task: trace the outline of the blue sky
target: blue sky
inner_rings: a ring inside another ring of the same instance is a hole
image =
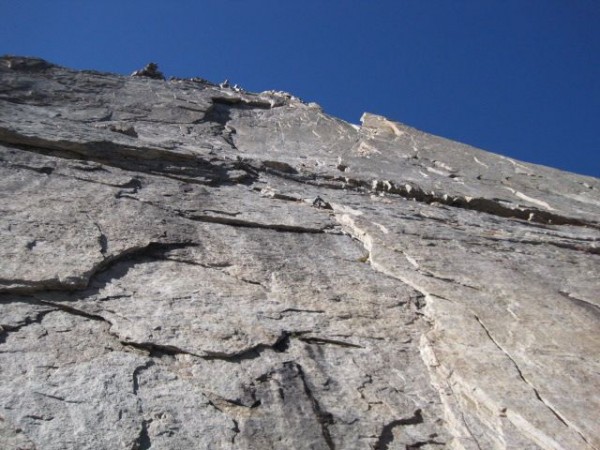
[[[275,0],[101,0],[0,0],[0,53],[39,56],[65,66],[127,74],[151,61],[157,62],[165,74],[186,77],[199,76],[217,82],[227,78],[252,92],[278,88],[322,105],[326,112],[356,124],[364,111],[380,114],[420,129],[518,159],[600,177],[600,1],[596,0]]]

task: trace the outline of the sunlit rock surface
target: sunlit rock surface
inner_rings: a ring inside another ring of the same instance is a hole
[[[167,81],[144,76],[126,77],[90,71],[75,72],[35,58],[3,57],[0,64],[0,445],[1,449],[600,449],[600,180],[512,160],[424,133],[376,115],[364,114],[361,127],[345,123],[284,92],[251,93],[198,79]]]

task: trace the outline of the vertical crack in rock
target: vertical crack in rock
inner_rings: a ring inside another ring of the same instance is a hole
[[[322,409],[318,401],[312,392],[303,370],[299,364],[292,362],[287,362],[286,365],[293,365],[296,369],[303,384],[306,395],[310,399],[314,413],[321,427],[323,437],[330,450],[335,450],[335,446],[328,427],[334,422],[332,414],[327,412]]]
[[[146,450],[151,449],[152,445],[150,437],[148,433],[148,427],[149,421],[143,419],[138,437],[134,443],[133,450]]]
[[[482,449],[478,441],[475,437],[475,436],[464,415],[464,412],[460,411],[461,417],[461,419],[464,426],[467,431],[475,444],[479,450],[483,450]],[[452,395],[455,395],[452,389],[450,388],[452,392]]]
[[[513,358],[500,344],[492,335],[489,330],[477,315],[474,315],[474,317],[483,329],[487,336],[493,343],[511,362],[522,381],[528,385],[532,389],[535,396],[564,426],[578,434],[584,442],[589,443],[585,436],[580,431],[573,427],[542,397],[537,389],[524,375],[518,364]]]
[[[132,390],[134,395],[137,395],[139,388],[139,377],[141,373],[154,365],[154,361],[153,360],[149,360],[144,364],[139,366],[134,369],[132,377]]]
[[[236,439],[240,432],[238,421],[232,418],[233,426],[232,430],[234,433],[231,439],[231,443],[234,444],[235,444]]]
[[[100,246],[100,252],[103,256],[105,259],[108,248],[108,241],[107,237],[102,230],[100,226],[97,222],[93,222],[99,233],[98,242]]]
[[[135,368],[132,375],[132,392],[137,398],[139,409],[139,413],[141,417],[144,417],[144,407],[142,398],[138,396],[139,386],[139,377],[141,373],[154,365],[154,360],[148,360],[142,365]],[[148,430],[148,426],[152,419],[142,419],[139,434],[134,444],[133,450],[146,450],[150,449],[152,445],[150,436]]]
[[[102,446],[101,441],[124,442],[133,450],[162,447],[325,448],[432,449],[436,446],[577,448],[598,446],[592,414],[597,375],[592,359],[598,346],[593,334],[600,312],[593,293],[600,205],[596,180],[515,162],[366,115],[362,127],[337,122],[315,107],[279,93],[250,94],[238,88],[183,80],[157,81],[66,69],[35,59],[0,57],[0,160],[8,212],[0,225],[3,265],[0,340],[5,394],[0,406],[39,446]],[[508,317],[500,303],[469,311],[468,304],[496,289],[511,298],[513,285],[540,275],[528,295],[532,297],[563,287],[554,315],[566,314],[547,353],[544,303],[521,302],[513,317],[541,317],[506,339],[485,326],[495,314]],[[461,281],[469,262],[455,258],[463,251],[476,253],[482,271],[471,287]],[[493,351],[473,363],[468,337],[475,336]],[[342,234],[349,236],[320,252],[318,233]],[[525,398],[509,397],[510,410],[496,408],[512,382]],[[536,345],[515,354],[514,342],[525,332]],[[0,441],[8,447],[34,448],[27,443],[12,446],[0,416]],[[495,358],[503,364],[500,372],[473,370]],[[395,239],[410,239],[417,248],[392,249]],[[197,255],[204,253],[229,263],[212,265]],[[203,252],[173,252],[169,250],[200,245]],[[283,274],[270,284],[261,285],[262,276]],[[511,270],[532,262],[515,281]],[[174,414],[154,414],[167,401]],[[409,297],[393,299],[395,286]],[[120,413],[115,423],[111,412],[118,404]],[[222,271],[210,273],[184,264]],[[101,336],[98,348],[86,344]],[[362,211],[337,206],[333,199]],[[252,202],[259,195],[276,200]],[[339,265],[350,253],[351,265]],[[457,232],[469,237],[457,243]],[[397,218],[402,224],[385,228]],[[351,248],[350,238],[363,247]]]
[[[419,310],[423,309],[427,300],[432,297],[439,298],[446,301],[451,301],[451,300],[431,294],[415,283],[408,279],[391,272],[372,259],[373,239],[365,230],[360,229],[356,223],[348,214],[342,214],[334,206],[334,217],[342,227],[342,230],[353,239],[361,244],[368,253],[365,262],[368,262],[371,268],[377,272],[406,284],[420,294],[418,298],[414,300],[416,308]],[[478,442],[466,423],[463,415],[463,420],[466,432],[470,435],[475,444],[480,447]],[[445,397],[441,388],[432,383],[432,387],[438,391],[441,400]],[[459,430],[453,430],[450,426],[446,428],[451,434],[455,433],[456,437],[460,434]],[[443,400],[442,402],[448,414],[453,415],[453,413],[447,404]],[[428,365],[421,350],[421,356],[426,366]],[[429,369],[429,374],[432,378],[435,376]],[[425,339],[425,335],[422,335],[421,342]],[[452,389],[450,388],[453,397],[455,395]],[[418,315],[423,315],[419,311]],[[423,350],[422,345],[419,346]],[[434,350],[430,349],[431,353]],[[389,429],[390,434],[392,429]]]
[[[212,97],[212,104],[206,112],[203,121],[211,122],[217,125],[223,140],[234,150],[238,150],[234,141],[233,134],[234,136],[235,131],[229,124],[231,121],[231,111],[233,104],[219,97]]]
[[[240,409],[251,409],[260,406],[260,401],[250,406],[243,405],[240,403],[222,397],[210,392],[203,391],[202,393],[206,399],[208,405],[213,408],[221,414],[225,415],[231,421],[233,425],[231,429],[234,433],[231,438],[231,444],[235,444],[237,438],[242,431],[240,428],[239,416],[244,417],[246,412],[240,414]]]
[[[427,339],[426,335],[422,335],[420,342],[420,351],[422,359],[427,367],[432,381],[432,385],[438,392],[447,417],[448,429],[451,435],[457,438],[462,437],[466,434],[479,450],[483,450],[468,423],[462,410],[456,401],[458,397],[449,381],[449,375],[443,375],[433,368],[440,366],[433,349]]]
[[[344,214],[335,209],[340,207],[337,204],[334,208],[334,217],[341,226],[343,231],[354,240],[360,243],[367,252],[364,262],[368,262],[371,268],[377,272],[401,282],[409,286],[427,298],[430,294],[410,280],[392,273],[372,259],[373,240],[367,231],[360,228],[356,223],[348,214]]]

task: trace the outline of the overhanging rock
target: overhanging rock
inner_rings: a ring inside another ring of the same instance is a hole
[[[376,115],[364,114],[361,127],[345,123],[286,93],[253,93],[200,80],[167,80],[65,69],[35,58],[7,57],[0,59],[0,380],[0,443],[7,449],[183,449],[600,449],[600,180],[517,161],[430,135]]]

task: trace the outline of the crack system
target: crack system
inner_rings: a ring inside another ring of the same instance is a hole
[[[407,284],[422,294],[427,299],[432,295],[425,291],[416,284],[403,277],[399,277],[382,268],[372,260],[371,253],[373,244],[372,239],[367,232],[359,229],[353,220],[345,217],[350,220],[339,221],[345,231],[354,239],[361,243],[369,253],[367,260],[373,269]],[[511,362],[515,368],[519,376],[533,391],[535,396],[560,422],[580,436],[583,441],[590,445],[586,438],[580,431],[573,427],[541,396],[539,392],[524,375],[516,362],[510,355],[493,337],[490,332],[477,315],[474,315],[474,317],[490,339],[494,344]],[[576,299],[567,294],[561,293],[573,301],[579,301],[579,303],[585,303],[587,307],[591,309],[596,313],[596,305]],[[418,271],[419,269],[418,265],[411,263],[414,269]],[[467,426],[468,431],[479,446],[471,431]],[[443,281],[454,282],[454,280],[448,279],[443,279]],[[338,218],[337,213],[334,217]],[[472,288],[472,286],[465,286]]]
[[[18,332],[22,328],[26,327],[32,324],[36,323],[40,324],[45,316],[49,313],[57,310],[54,309],[47,309],[49,310],[40,311],[36,313],[34,317],[26,317],[24,321],[17,325],[9,325],[5,324],[0,326],[0,345],[4,343],[8,334],[12,332]]]
[[[511,362],[515,369],[520,379],[531,388],[537,400],[543,404],[563,425],[572,430],[579,435],[584,442],[589,443],[585,436],[578,430],[570,425],[541,395],[538,390],[524,375],[521,369],[515,360],[500,344],[493,336],[489,330],[477,315],[473,315],[473,316],[482,328],[491,341]]]
[[[299,364],[291,362],[283,364],[290,364],[294,366],[303,384],[305,393],[311,402],[314,414],[316,416],[321,428],[322,435],[327,445],[330,450],[335,450],[335,446],[328,427],[333,423],[333,415],[322,409],[320,404],[312,392],[312,391],[302,368]]]
[[[148,433],[148,425],[151,421],[144,419],[141,424],[141,426],[138,437],[134,443],[133,450],[148,450],[152,447],[152,443],[150,437]]]
[[[164,173],[164,166],[157,170],[150,163],[137,171],[150,167],[147,172],[156,175],[199,184],[215,185],[240,182],[229,179],[227,172],[232,169],[243,170],[247,175],[245,181],[255,181],[262,172],[304,183],[334,189],[353,189],[366,193],[386,193],[428,204],[437,203],[448,206],[477,211],[507,218],[513,218],[546,224],[583,226],[600,229],[598,224],[531,208],[510,208],[492,200],[481,198],[470,199],[459,196],[453,197],[425,192],[418,186],[401,186],[388,181],[371,182],[346,178],[299,174],[287,164],[265,161],[258,164],[252,161],[240,159],[236,162],[221,161],[222,165],[190,158],[175,157],[168,150],[150,149],[150,153],[157,153],[157,159],[165,158],[180,165],[179,171],[185,173],[189,171],[188,163],[192,165],[198,178],[182,178],[172,174]],[[127,170],[134,170],[130,162],[120,164],[99,156],[98,146],[106,146],[113,156],[122,156],[125,162],[134,158],[143,150],[106,142],[80,144],[66,143],[68,148],[63,147],[63,142],[55,143],[38,139],[12,135],[5,129],[0,135],[9,137],[8,143],[24,150],[42,154],[59,152],[57,156],[65,158],[86,159]],[[146,351],[151,357],[184,354],[207,360],[220,360],[237,363],[259,357],[267,348],[281,353],[287,350],[291,338],[295,337],[310,344],[330,344],[356,348],[365,348],[359,345],[325,338],[311,337],[298,337],[300,333],[283,332],[274,344],[260,344],[233,354],[216,352],[198,355],[173,346],[142,342],[119,341],[124,345]],[[32,286],[31,290],[23,289],[27,293],[42,290],[59,290],[70,291],[88,288],[99,273],[126,259],[147,256],[158,251],[197,245],[193,243],[151,243],[141,248],[134,248],[107,259],[108,240],[97,222],[93,222],[100,234],[99,241],[100,251],[105,259],[92,269],[87,281],[71,289],[61,286]],[[242,227],[267,229],[279,232],[308,233],[324,233],[330,230],[278,224],[271,225],[237,219],[234,213],[223,212],[227,217],[204,215],[191,215],[181,211],[173,211],[182,217],[195,221]],[[295,366],[320,425],[324,439],[330,449],[335,448],[328,426],[333,423],[333,416],[322,409],[310,388],[301,366],[293,362],[286,362]],[[417,410],[412,417],[393,421],[384,425],[376,444],[375,449],[387,449],[393,440],[393,429],[397,426],[415,425],[423,422],[421,411]],[[531,387],[537,399],[545,405],[559,421],[569,428],[569,424],[542,398],[537,390],[524,376],[516,362],[498,343],[478,317],[474,316],[496,347],[510,359],[521,379]],[[430,296],[411,282],[384,270],[371,259],[371,245],[365,238],[366,233],[353,231],[348,234],[363,244],[369,253],[367,260],[374,270],[407,284],[422,293],[424,297]],[[61,303],[39,300],[39,304],[51,306],[67,313],[98,321],[111,322],[101,316],[85,312]],[[143,421],[134,449],[147,450],[152,446],[148,432],[148,419]],[[150,360],[134,370],[132,384],[133,393],[137,395],[139,388],[139,374],[153,365],[154,361]],[[29,324],[41,321],[46,314],[55,310],[41,311],[26,323],[12,328],[0,328],[0,332],[15,331]],[[433,440],[410,444],[407,448],[419,448],[426,445],[444,445]],[[51,175],[54,169],[47,167],[38,168],[22,167],[46,175]],[[593,248],[565,247],[599,254],[600,250]],[[213,104],[232,104],[229,99],[213,98]],[[118,187],[134,189],[134,193],[142,186],[126,184]],[[427,273],[422,274],[450,282],[457,282]],[[235,148],[230,134],[223,139]],[[249,103],[249,107],[262,107],[263,105]],[[582,439],[587,442],[584,436],[575,429]],[[199,181],[204,177],[208,177],[208,182]],[[224,133],[228,120],[224,121],[223,128]],[[567,295],[572,301],[582,301]],[[235,427],[239,433],[238,424],[234,419]],[[531,245],[537,242],[522,241]]]
[[[578,226],[600,229],[599,223],[573,218],[534,208],[505,206],[494,199],[468,197],[459,195],[453,196],[432,192],[428,193],[416,185],[396,183],[391,181],[352,179],[345,177],[307,173],[299,173],[287,163],[272,161],[259,161],[238,157],[237,161],[218,160],[219,164],[193,156],[176,154],[166,149],[156,148],[151,149],[131,147],[109,141],[81,143],[65,141],[56,142],[40,138],[24,136],[11,130],[0,128],[0,137],[4,143],[30,152],[53,155],[64,158],[89,160],[99,163],[135,172],[144,171],[145,166],[139,163],[139,153],[156,153],[154,161],[145,155],[143,161],[148,166],[146,172],[197,184],[220,185],[227,184],[252,183],[257,180],[261,172],[307,184],[327,188],[344,190],[349,189],[366,193],[385,193],[427,204],[433,203],[491,214],[500,217],[518,219],[533,223]],[[241,179],[230,178],[228,171],[245,171],[246,176]],[[172,163],[169,170],[179,166],[174,173],[169,174],[164,162]],[[598,254],[599,250],[593,246],[582,250]],[[49,170],[32,168],[40,173],[49,174]],[[221,119],[219,123],[224,122],[223,128],[229,122],[229,118]],[[134,165],[125,162],[132,159],[138,162]],[[192,176],[180,176],[191,170]],[[155,160],[162,164],[152,168]],[[128,186],[136,191],[140,186]],[[108,159],[103,154],[108,154],[113,157]],[[235,145],[230,143],[234,150]]]

